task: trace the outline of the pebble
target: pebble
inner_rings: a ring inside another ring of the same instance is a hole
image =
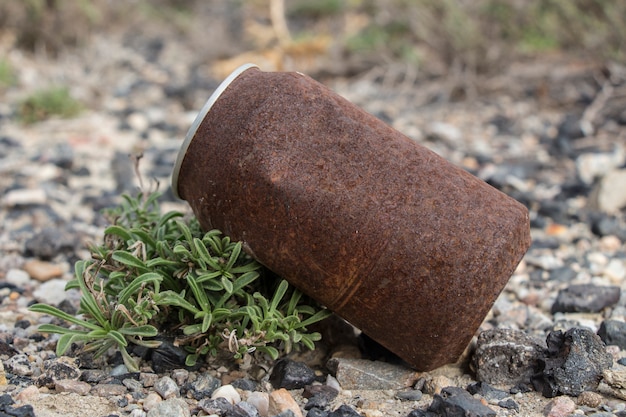
[[[563,312],[599,312],[605,308],[615,305],[619,301],[621,294],[620,286],[599,286],[591,284],[583,284],[581,285],[572,285],[564,289],[560,290],[552,307],[552,313]]]
[[[53,278],[57,278],[62,276],[64,272],[64,268],[60,265],[44,261],[34,259],[26,262],[23,266],[24,271],[29,274],[30,277],[38,281],[43,282],[48,281]]]
[[[591,391],[583,391],[578,397],[577,401],[579,406],[585,406],[593,408],[598,408],[603,402],[603,397],[599,393]]]
[[[171,398],[159,403],[147,413],[147,417],[170,417],[174,416],[181,417],[189,417],[191,416],[189,408],[186,402],[179,398]]]
[[[602,177],[591,195],[592,201],[599,210],[608,213],[618,213],[620,209],[626,207],[626,169],[622,169],[612,171]]]
[[[87,395],[90,391],[92,387],[88,383],[71,379],[63,379],[55,381],[55,388],[57,392],[64,392],[75,393],[81,395]]]
[[[29,274],[25,271],[21,269],[9,269],[6,274],[5,279],[6,282],[14,285],[18,287],[23,287],[30,283],[31,278]]]
[[[545,346],[522,331],[509,329],[492,329],[480,333],[476,345],[476,352],[473,357],[472,365],[475,370],[477,380],[491,384],[499,384],[513,386],[520,384],[530,384],[531,380],[539,366],[544,354]]]
[[[456,387],[445,387],[440,394],[435,394],[433,401],[428,408],[428,411],[445,416],[457,416],[495,417],[497,412],[485,405],[479,400],[471,396],[466,390]]]
[[[271,417],[287,411],[291,411],[296,417],[303,417],[302,412],[298,404],[289,392],[283,388],[270,392],[269,396],[268,413]]]
[[[614,345],[618,346],[622,350],[626,350],[626,322],[617,320],[604,320],[601,325],[598,331],[598,334],[602,341],[607,345]]]
[[[564,333],[560,330],[549,334],[547,341],[548,348],[546,357],[542,360],[544,364],[541,378],[532,379],[536,389],[548,398],[561,394],[577,396],[586,391],[595,391],[604,371],[612,366],[612,357],[606,350],[604,345],[599,336],[584,328],[573,328]]]
[[[258,411],[261,417],[267,417],[269,414],[269,393],[256,391],[251,393],[250,393],[246,399],[248,403],[253,405]]]
[[[149,411],[154,408],[160,403],[163,401],[162,397],[158,394],[154,392],[151,392],[147,394],[147,395],[143,400],[143,408],[145,411]]]
[[[198,375],[196,380],[189,382],[182,386],[181,393],[189,397],[199,400],[203,398],[211,397],[216,389],[220,387],[220,380],[207,373],[203,373]]]
[[[388,389],[398,389],[412,386],[415,381],[418,377],[417,373],[403,366],[391,364],[385,362],[346,358],[331,358],[327,364],[327,368],[332,372],[339,383],[342,389],[377,389],[381,390]]]
[[[157,381],[154,386],[155,391],[164,399],[168,400],[167,399],[180,396],[180,392],[178,386],[174,380],[168,376],[164,376]]]
[[[101,397],[108,397],[121,396],[127,393],[127,389],[123,385],[113,384],[108,384],[98,384],[92,387],[90,394]]]
[[[303,362],[299,362],[289,359],[284,359],[278,361],[274,366],[270,374],[269,380],[274,388],[284,388],[289,390],[302,388],[307,385],[311,384],[315,379],[315,372]]]
[[[228,384],[229,385],[224,385],[216,389],[211,396],[212,399],[223,398],[227,400],[231,404],[235,404],[241,401],[241,397],[238,392],[232,385]]]
[[[57,306],[66,299],[67,295],[65,288],[67,284],[67,281],[63,279],[52,279],[45,282],[38,286],[33,292],[34,298],[39,302],[55,306]]]
[[[572,399],[566,396],[560,396],[549,402],[544,410],[544,415],[547,417],[567,417],[571,415],[576,409],[576,405]]]

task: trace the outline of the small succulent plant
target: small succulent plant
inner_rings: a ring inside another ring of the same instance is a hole
[[[113,348],[119,350],[128,369],[134,372],[139,366],[127,349],[130,343],[154,349],[160,345],[157,336],[165,334],[175,337],[175,344],[187,350],[186,364],[190,366],[206,355],[217,355],[219,350],[228,350],[235,359],[266,354],[274,359],[304,345],[311,350],[321,334],[307,331],[307,327],[327,317],[330,313],[282,280],[265,273],[261,265],[244,253],[240,242],[234,242],[215,229],[204,233],[194,217],[186,218],[183,213],[175,211],[162,214],[158,203],[159,194],[155,192],[145,195],[140,193],[135,198],[124,194],[121,206],[107,212],[111,225],[104,230],[104,243],[90,247],[92,259],[78,261],[75,266],[75,278],[67,284],[66,289],[77,288],[81,290],[80,309],[75,317],[51,305],[37,304],[30,307],[31,311],[48,314],[70,323],[69,327],[52,324],[40,325],[39,332],[60,334],[57,344],[57,355],[63,355],[73,343],[82,342],[84,350],[93,352],[96,358]]]

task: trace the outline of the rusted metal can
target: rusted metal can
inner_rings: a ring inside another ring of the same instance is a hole
[[[264,72],[250,64],[237,69],[218,87],[194,122],[179,153],[172,177],[174,193],[187,201],[204,229],[216,228],[244,244],[247,251],[261,263],[363,331],[418,370],[428,370],[458,360],[530,245],[528,210],[523,205],[407,137],[309,77],[296,72]]]

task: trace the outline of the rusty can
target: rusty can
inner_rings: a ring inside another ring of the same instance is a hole
[[[264,72],[250,63],[234,71],[213,93],[189,130],[176,161],[172,179],[174,194],[187,201],[204,229],[219,229],[232,238],[244,242],[245,250],[258,261],[398,355],[416,370],[428,370],[458,360],[530,245],[528,210],[520,203],[425,148],[306,75],[294,72]]]

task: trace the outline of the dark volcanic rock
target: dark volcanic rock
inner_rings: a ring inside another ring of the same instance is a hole
[[[607,345],[614,345],[618,346],[621,350],[626,350],[626,322],[615,320],[606,320],[602,322],[602,323],[598,331],[598,334],[602,341]]]
[[[598,286],[591,284],[585,284],[581,285],[572,285],[560,291],[552,307],[552,313],[561,312],[598,312],[605,308],[616,304],[620,298],[620,288],[617,286]]]
[[[315,379],[315,374],[313,370],[309,368],[306,364],[288,359],[284,359],[279,361],[278,361],[274,367],[270,376],[270,382],[275,389],[284,388],[289,390],[302,388],[307,385],[311,384]]]
[[[476,373],[477,380],[493,384],[506,384],[511,386],[524,383],[530,383],[531,377],[536,373],[544,354],[544,348],[539,342],[520,331],[508,329],[492,329],[481,333],[478,338],[476,350],[472,361],[472,365]]]
[[[440,395],[436,394],[431,404],[427,410],[434,413],[439,416],[446,417],[496,417],[496,411],[482,404],[479,400],[474,398],[464,389],[456,387],[447,387],[442,390]]]
[[[551,332],[547,339],[548,351],[543,363],[542,374],[533,379],[533,384],[536,390],[549,398],[561,394],[577,396],[586,391],[595,391],[601,379],[603,370],[610,368],[612,364],[612,356],[606,351],[605,346],[599,336],[587,329],[581,328],[572,328],[565,333],[561,331]]]

